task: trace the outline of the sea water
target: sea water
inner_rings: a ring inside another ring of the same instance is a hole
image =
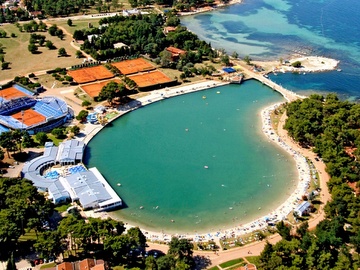
[[[88,167],[96,166],[123,200],[126,206],[114,213],[119,219],[149,229],[159,231],[192,233],[218,230],[240,225],[270,213],[283,202],[295,188],[298,178],[293,158],[264,136],[261,130],[260,110],[266,106],[284,100],[278,93],[255,81],[249,81],[239,85],[229,85],[167,99],[144,107],[123,116],[101,131],[86,147],[85,162]]]
[[[336,71],[323,73],[309,74],[279,74],[270,78],[285,87],[304,95],[315,93],[326,94],[330,92],[336,93],[343,99],[358,101],[360,97],[360,89],[359,85],[360,75],[360,24],[360,1],[354,0],[301,0],[297,1],[275,0],[250,0],[243,3],[219,9],[213,12],[184,17],[181,19],[182,23],[215,48],[224,48],[230,55],[235,51],[242,57],[249,55],[252,59],[261,60],[272,60],[287,59],[292,55],[314,55],[324,56],[340,60],[339,68],[341,72]]]

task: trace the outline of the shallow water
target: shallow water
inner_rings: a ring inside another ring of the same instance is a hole
[[[357,101],[360,96],[359,82],[360,74],[360,27],[360,19],[358,15],[360,8],[360,1],[352,0],[302,0],[296,1],[274,0],[250,0],[243,3],[231,6],[209,13],[186,17],[182,17],[182,23],[205,40],[209,42],[216,48],[224,48],[230,55],[234,50],[242,56],[249,55],[254,59],[263,60],[277,60],[281,57],[285,59],[294,54],[317,55],[326,56],[340,60],[340,66],[342,72],[329,72],[322,74],[308,74],[304,77],[290,74],[271,77],[275,81],[281,83],[284,87],[302,94],[336,92],[343,98]]]
[[[255,81],[249,81],[241,85],[230,85],[176,97],[159,102],[134,111],[116,120],[110,128],[106,128],[91,141],[87,148],[85,162],[88,167],[96,166],[119,194],[128,207],[116,212],[120,219],[148,229],[170,232],[203,232],[231,227],[248,222],[272,211],[284,201],[295,187],[297,176],[293,159],[286,153],[268,140],[261,132],[260,110],[267,105],[284,100],[279,94]]]

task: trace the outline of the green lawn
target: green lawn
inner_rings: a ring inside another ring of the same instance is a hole
[[[239,258],[237,259],[231,260],[223,263],[221,264],[220,265],[221,268],[226,268],[239,264],[244,262],[245,261],[241,258]]]
[[[35,239],[37,239],[36,234],[34,230],[30,230],[32,231],[27,232],[19,238],[19,241],[37,240]]]
[[[249,262],[254,264],[256,265],[260,265],[259,256],[250,256],[246,257],[246,258]]]
[[[40,269],[44,269],[56,267],[56,263],[54,262],[50,263],[49,263],[41,266]]]
[[[76,29],[77,30],[87,29],[90,23],[92,24],[93,28],[98,28],[100,18],[95,18],[93,19],[73,20],[73,24],[74,25],[70,26],[67,24],[67,20],[59,21],[53,21],[55,22],[50,21],[50,23],[53,23],[60,27],[62,27],[68,32],[73,35]]]
[[[65,212],[68,208],[72,206],[69,202],[68,204],[63,204],[56,207],[55,208],[56,211],[60,213]]]

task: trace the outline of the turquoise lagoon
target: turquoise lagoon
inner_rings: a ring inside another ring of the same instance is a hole
[[[250,221],[271,212],[284,201],[295,188],[298,176],[293,158],[262,134],[260,110],[270,104],[285,101],[278,93],[255,81],[248,81],[241,85],[229,85],[175,97],[146,106],[123,116],[101,131],[88,145],[85,156],[85,162],[88,167],[96,166],[124,201],[127,206],[112,213],[121,220],[151,230],[188,233],[212,231],[236,226]]]

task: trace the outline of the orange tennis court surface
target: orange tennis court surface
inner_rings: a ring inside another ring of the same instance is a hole
[[[46,120],[46,117],[31,109],[28,109],[23,111],[24,115],[22,117],[22,113],[21,111],[12,115],[12,117],[23,123],[27,126],[29,126],[43,122]]]
[[[103,81],[98,83],[94,83],[85,85],[82,85],[81,87],[89,96],[93,98],[98,96],[102,88],[107,85],[107,84],[111,82],[122,83],[122,81],[120,80],[114,79],[116,80],[111,80]]]
[[[168,77],[163,73],[161,71],[155,70],[157,71],[153,71],[145,73],[138,74],[130,76],[128,77],[133,80],[134,80],[139,87],[146,87],[156,85],[158,84],[172,82],[173,80]]]
[[[15,98],[27,96],[29,95],[27,95],[21,91],[13,87],[9,87],[9,88],[4,89],[0,91],[0,94],[1,98],[8,100]]]
[[[77,70],[71,70],[67,72],[69,76],[73,77],[74,81],[75,81],[80,84],[83,83],[92,82],[98,80],[113,78],[114,74],[108,70],[108,69],[103,66],[99,65],[99,66],[90,67],[86,68],[82,68]]]
[[[110,63],[114,66],[119,69],[120,72],[125,75],[132,74],[145,71],[151,70],[155,69],[155,65],[154,67],[152,64],[141,58],[136,58],[138,59],[127,60],[119,62],[114,63]]]

